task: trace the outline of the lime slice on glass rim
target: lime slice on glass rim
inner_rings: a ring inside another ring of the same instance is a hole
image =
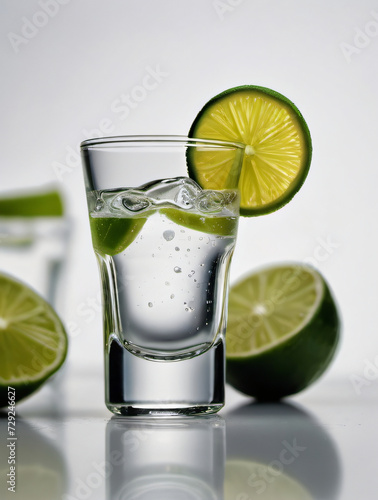
[[[284,264],[265,268],[243,279],[231,287],[229,295],[226,346],[227,380],[233,387],[246,394],[261,400],[275,400],[298,392],[310,385],[325,371],[332,359],[339,341],[340,323],[337,308],[329,288],[321,274],[312,268],[301,264]]]
[[[303,184],[309,169],[312,153],[311,137],[306,123],[298,108],[288,99],[274,90],[258,86],[247,85],[227,90],[211,99],[198,114],[189,132],[189,137],[237,142],[245,145],[244,161],[240,172],[234,172],[232,157],[225,154],[221,156],[195,148],[189,151],[187,157],[189,175],[204,189],[225,189],[234,187],[235,178],[239,178],[239,188],[241,196],[240,214],[244,216],[262,215],[275,211],[290,201]]]
[[[0,407],[8,406],[8,387],[14,388],[16,402],[32,393],[60,368],[66,358],[67,350],[67,336],[64,328],[59,318],[52,307],[33,290],[24,284],[4,274],[0,274]]]

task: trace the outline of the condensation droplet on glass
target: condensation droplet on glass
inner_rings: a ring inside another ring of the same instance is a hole
[[[179,247],[175,247],[175,251],[179,251],[181,249]]]
[[[174,268],[174,272],[177,273],[181,273],[182,271],[182,269],[180,267],[176,266]]]
[[[172,299],[176,296],[173,294],[171,294],[170,297]]]
[[[153,307],[153,303],[151,302],[149,302],[148,305],[150,308]]]

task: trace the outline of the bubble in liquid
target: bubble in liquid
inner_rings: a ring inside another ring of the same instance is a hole
[[[174,268],[174,272],[177,273],[181,273],[182,271],[182,269],[180,267],[176,266]]]
[[[153,303],[151,302],[149,302],[148,305],[150,308],[153,307]]]
[[[175,247],[175,251],[180,251],[180,248],[179,247]]]
[[[172,299],[176,296],[173,294],[171,294],[170,297]]]
[[[173,240],[175,236],[175,232],[171,230],[167,230],[163,232],[163,236],[166,241],[170,241]]]

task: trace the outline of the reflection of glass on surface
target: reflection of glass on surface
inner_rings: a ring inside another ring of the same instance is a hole
[[[56,292],[59,277],[67,250],[68,225],[67,220],[61,217],[0,218],[0,271],[19,279],[32,287],[52,304],[56,305],[57,299]]]
[[[106,444],[106,461],[109,473],[107,477],[107,498],[123,500],[221,500],[223,496],[223,488],[225,449],[225,429],[223,420],[218,416],[150,420],[152,418],[124,419],[113,417],[107,425]]]

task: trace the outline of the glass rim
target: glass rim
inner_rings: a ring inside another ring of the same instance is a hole
[[[100,137],[86,140],[80,143],[80,149],[83,151],[106,147],[115,147],[120,148],[124,147],[161,146],[178,146],[176,145],[189,146],[193,145],[214,146],[220,148],[225,147],[243,150],[247,147],[243,144],[235,141],[225,141],[213,139],[202,139],[179,135],[126,135],[124,136],[118,136]]]

